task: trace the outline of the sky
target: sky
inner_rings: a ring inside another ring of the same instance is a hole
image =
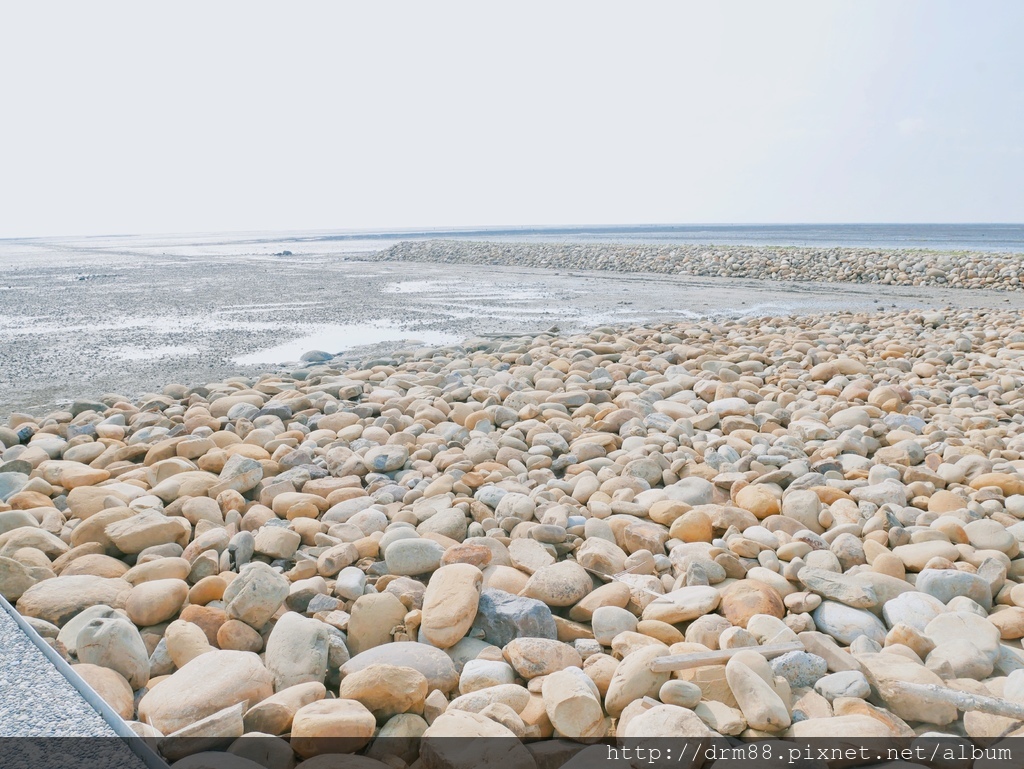
[[[259,2],[0,2],[0,237],[270,230],[327,230],[566,224],[870,222],[1022,222],[1024,212],[1024,4],[1019,0],[966,2],[894,0],[572,2],[458,3]]]

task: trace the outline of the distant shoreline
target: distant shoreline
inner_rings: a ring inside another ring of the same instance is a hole
[[[82,246],[108,241],[113,244],[182,246],[199,242],[223,246],[251,246],[255,248],[270,244],[302,246],[336,243],[368,250],[386,247],[403,240],[436,240],[440,239],[508,241],[529,243],[574,242],[587,243],[612,242],[682,244],[713,246],[749,246],[894,249],[962,252],[1024,253],[1024,223],[951,224],[891,224],[693,224],[504,226],[416,228],[386,228],[367,230],[324,229],[301,231],[257,231],[131,234],[79,236],[30,236],[0,239],[0,245],[65,245],[76,242]]]
[[[836,283],[1017,291],[1024,289],[1021,279],[1021,255],[964,251],[960,252],[838,247],[712,246],[693,244],[646,244],[499,242],[452,240],[404,241],[374,255],[374,260],[585,270],[798,282]]]

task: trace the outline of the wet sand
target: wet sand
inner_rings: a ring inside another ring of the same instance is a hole
[[[355,359],[375,356],[400,347],[445,345],[473,336],[538,332],[555,325],[568,332],[606,325],[624,326],[705,316],[761,316],[942,307],[1024,309],[1024,294],[994,291],[846,284],[788,283],[732,278],[708,278],[547,269],[367,261],[368,253],[310,253],[279,257],[268,254],[210,253],[173,245],[141,254],[120,247],[70,248],[59,254],[17,259],[0,252],[0,415],[19,410],[38,413],[75,400],[114,391],[133,398],[173,381],[189,385],[277,370],[310,349],[348,353]]]

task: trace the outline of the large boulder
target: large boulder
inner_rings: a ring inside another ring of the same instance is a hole
[[[15,602],[31,587],[39,581],[30,568],[13,559],[0,556],[0,594],[9,601]]]
[[[545,711],[553,726],[563,736],[574,739],[581,738],[599,738],[604,736],[608,726],[602,709],[599,690],[592,680],[579,668],[567,668],[544,677],[542,688],[542,695]]]
[[[313,702],[300,708],[294,715],[291,733],[291,745],[294,751],[304,758],[320,754],[352,753],[362,748],[372,737],[377,723],[372,713],[359,702],[349,699],[325,699]]]
[[[196,657],[151,689],[140,701],[138,711],[140,720],[153,726],[166,735],[238,703],[246,702],[250,708],[273,694],[273,676],[256,654],[249,652],[216,650]]]
[[[610,716],[619,717],[627,705],[646,696],[657,697],[660,689],[673,675],[669,672],[658,673],[651,671],[650,666],[654,659],[668,653],[668,648],[660,643],[639,648],[626,656],[619,662],[609,683],[605,699],[605,709]]]
[[[380,664],[413,668],[425,676],[431,690],[438,689],[445,693],[451,692],[458,684],[459,677],[452,659],[443,651],[430,645],[413,642],[396,642],[374,647],[358,654],[342,665],[340,669],[342,678],[373,665]]]
[[[266,643],[266,665],[274,677],[275,692],[300,684],[311,682],[323,683],[328,669],[328,658],[329,636],[328,626],[318,620],[305,617],[294,612],[287,612],[277,621]]]
[[[147,685],[150,674],[149,655],[144,641],[136,628],[127,620],[119,618],[94,618],[79,631],[77,638],[77,653],[79,661],[112,669],[121,674],[135,691]]]
[[[128,615],[135,624],[141,627],[159,624],[175,617],[181,609],[188,596],[190,586],[182,579],[156,579],[136,585],[129,594],[126,600],[125,608]]]
[[[918,721],[943,726],[957,720],[958,714],[955,706],[930,695],[907,691],[901,688],[902,683],[943,686],[943,682],[938,675],[922,665],[916,664],[901,655],[882,653],[860,654],[857,659],[866,677],[888,709],[895,715],[907,721]]]
[[[397,596],[390,592],[366,594],[357,598],[351,609],[351,614],[348,624],[348,647],[355,655],[375,647],[388,644],[392,641],[392,631],[403,623],[408,609]]]
[[[256,629],[262,628],[283,604],[289,593],[290,585],[287,578],[262,562],[253,562],[243,567],[236,578],[228,585],[224,593],[225,610],[230,618],[239,620]]]
[[[150,547],[181,541],[185,529],[178,520],[154,511],[146,511],[122,520],[109,523],[103,531],[117,549],[126,554],[134,554]]]
[[[492,766],[504,769],[536,769],[536,763],[528,750],[507,727],[479,714],[462,711],[450,711],[438,716],[423,734],[420,753],[420,757],[426,769],[476,769],[481,766]]]
[[[39,618],[60,626],[86,608],[101,604],[114,609],[123,609],[133,586],[121,578],[105,578],[88,575],[60,576],[40,582],[27,589],[17,603],[18,612],[26,616]]]
[[[272,735],[280,735],[290,731],[295,713],[304,706],[312,702],[324,699],[326,695],[326,688],[322,683],[311,682],[293,686],[280,691],[248,709],[244,715],[245,732],[259,732]]]
[[[344,699],[357,700],[373,713],[379,722],[383,723],[393,716],[402,713],[422,713],[428,690],[428,684],[425,676],[413,668],[390,665],[371,665],[363,669],[346,676],[341,683],[339,696]]]
[[[74,671],[85,680],[94,691],[124,719],[133,720],[135,708],[134,694],[128,681],[118,672],[101,666],[85,663],[80,663],[73,666]]]

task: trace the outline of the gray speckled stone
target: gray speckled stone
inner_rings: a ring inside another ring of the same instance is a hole
[[[778,657],[770,661],[770,665],[775,675],[785,677],[792,688],[808,687],[812,686],[821,678],[827,674],[827,662],[823,658],[807,652],[793,651]]]

